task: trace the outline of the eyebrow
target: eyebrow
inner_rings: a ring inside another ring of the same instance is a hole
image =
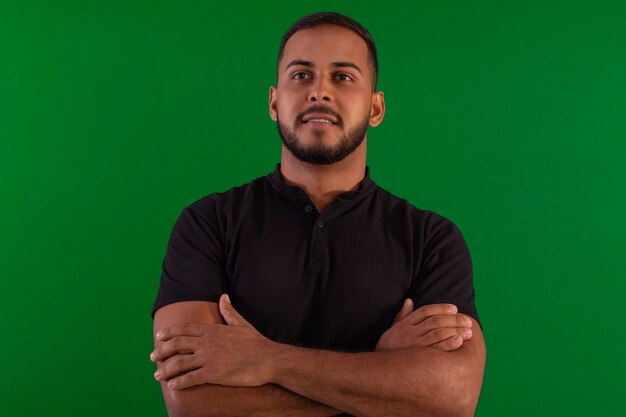
[[[356,69],[359,73],[362,73],[361,69],[355,64],[351,62],[343,61],[339,61],[341,62],[336,62],[332,63],[332,66],[335,67],[348,67]]]
[[[312,68],[316,66],[310,61],[303,60],[299,59],[296,59],[287,64],[285,71],[292,66],[299,65]],[[340,61],[338,62],[333,62],[331,65],[336,68],[344,67],[348,67],[356,69],[360,73],[362,73],[361,69],[355,64],[351,62],[345,61]]]

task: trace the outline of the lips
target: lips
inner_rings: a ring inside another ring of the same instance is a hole
[[[313,113],[305,115],[302,119],[303,123],[313,122],[320,123],[337,124],[337,119],[333,116],[328,114],[322,113]]]

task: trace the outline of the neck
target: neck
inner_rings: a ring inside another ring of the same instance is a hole
[[[338,194],[356,190],[363,179],[365,174],[366,158],[366,139],[356,150],[341,161],[330,165],[315,165],[297,160],[283,145],[281,163],[281,174],[286,183],[300,188],[305,191],[317,209],[321,213],[327,205],[331,203]]]

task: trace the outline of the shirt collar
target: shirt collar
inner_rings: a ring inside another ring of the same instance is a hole
[[[270,182],[277,191],[286,197],[292,200],[309,200],[308,196],[301,188],[287,184],[282,177],[280,169],[281,165],[279,162],[273,171],[269,176]],[[366,196],[374,187],[375,183],[371,180],[369,167],[366,166],[364,177],[360,183],[357,190],[345,192],[338,195],[335,200],[336,202],[357,200],[361,197]]]

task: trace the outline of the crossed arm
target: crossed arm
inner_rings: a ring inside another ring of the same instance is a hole
[[[183,389],[176,389],[168,387],[165,375],[157,378],[160,382],[169,417],[239,416],[270,417],[293,416],[314,417],[331,416],[341,413],[333,408],[301,396],[275,384],[268,384],[256,387],[234,387],[215,384],[202,384]],[[182,323],[194,323],[199,330],[204,325],[225,324],[217,303],[190,301],[167,305],[158,310],[154,317],[154,335],[159,329],[174,328]],[[166,342],[157,341],[155,336],[155,356],[151,355],[151,359],[157,362],[159,370],[164,369],[167,361],[158,353],[166,348]]]
[[[331,416],[344,411],[355,415],[460,416],[473,415],[482,383],[485,359],[485,349],[481,331],[477,324],[447,305],[424,306],[414,312],[410,302],[405,303],[389,330],[382,335],[375,352],[345,353],[306,349],[272,342],[257,332],[233,307],[224,295],[218,303],[196,302],[177,303],[160,309],[155,316],[155,350],[151,356],[159,368],[155,376],[161,383],[170,416],[249,415],[268,415]],[[469,335],[464,331],[471,328]]]

